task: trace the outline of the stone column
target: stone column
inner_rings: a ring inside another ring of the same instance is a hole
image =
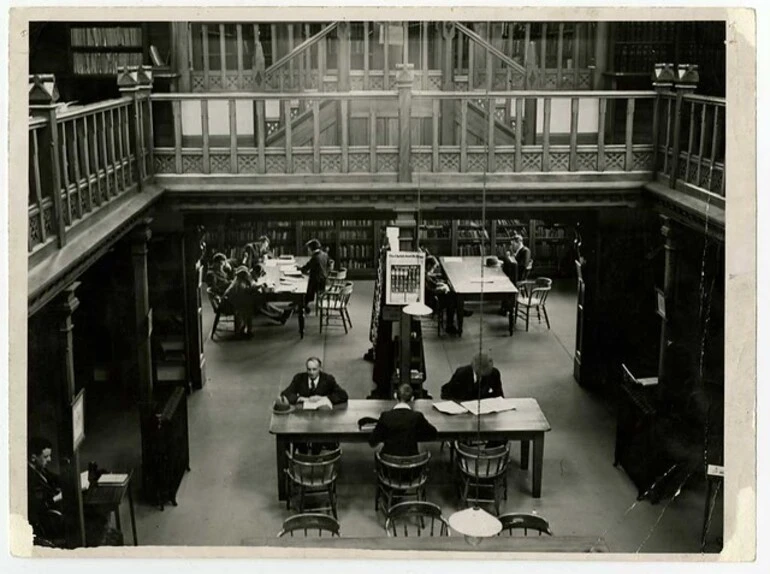
[[[80,466],[78,450],[75,444],[75,437],[73,425],[73,405],[77,396],[75,382],[73,344],[73,324],[72,315],[80,304],[74,293],[81,283],[75,282],[63,291],[54,304],[58,319],[59,330],[58,357],[61,366],[60,393],[60,405],[61,413],[58,431],[58,452],[66,542],[69,548],[85,547],[85,531],[82,495],[80,481]]]

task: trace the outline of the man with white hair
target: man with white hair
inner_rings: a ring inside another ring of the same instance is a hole
[[[479,353],[473,357],[471,364],[458,368],[454,373],[450,381],[441,387],[441,398],[445,400],[465,401],[488,398],[503,397],[503,392],[500,371],[494,367],[492,358],[487,353]]]

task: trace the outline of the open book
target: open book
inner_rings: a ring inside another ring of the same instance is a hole
[[[328,397],[323,397],[317,401],[307,401],[307,400],[302,403],[302,410],[317,410],[326,408],[331,409],[334,407]]]
[[[480,401],[475,400],[458,403],[454,401],[448,401],[433,403],[434,408],[446,414],[458,414],[469,413],[477,415],[515,410],[515,399],[508,399],[501,397],[483,399]]]

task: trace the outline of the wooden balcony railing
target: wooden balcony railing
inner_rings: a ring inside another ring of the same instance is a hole
[[[724,160],[725,156],[725,141],[724,132],[726,107],[724,99],[690,94],[678,96],[673,93],[663,93],[659,102],[660,110],[658,114],[659,122],[658,129],[657,170],[659,178],[669,183],[670,187],[678,187],[711,197],[723,205],[726,181]]]
[[[141,182],[150,176],[152,150],[150,145],[152,130],[147,90],[140,98],[136,94],[83,106],[57,105],[53,96],[47,103],[40,99],[30,105],[29,140],[29,222],[28,251],[33,253],[55,240],[61,248],[66,242],[70,229],[117,198],[141,187]]]

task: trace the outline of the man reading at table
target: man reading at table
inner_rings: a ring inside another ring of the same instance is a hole
[[[322,371],[322,361],[317,357],[309,357],[306,362],[306,372],[295,375],[287,388],[280,395],[281,400],[286,401],[291,404],[314,403],[327,398],[332,405],[348,402],[348,393],[340,387],[333,375]]]
[[[492,358],[485,353],[480,353],[473,357],[471,365],[467,365],[459,368],[455,371],[450,381],[441,387],[441,398],[445,400],[453,400],[458,402],[488,398],[503,397],[503,392],[500,371],[494,367]]]
[[[413,397],[413,390],[409,384],[401,384],[396,391],[396,398],[398,402],[393,409],[382,413],[370,437],[369,442],[373,447],[380,443],[384,443],[380,454],[396,456],[411,456],[419,454],[418,442],[430,441],[435,439],[437,435],[437,429],[425,419],[423,414],[412,410],[409,404]]]

